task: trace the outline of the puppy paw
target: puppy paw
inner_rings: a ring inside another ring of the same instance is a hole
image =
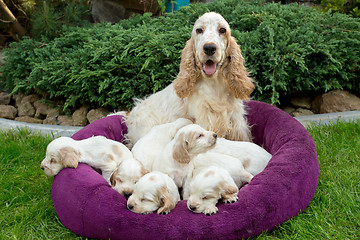
[[[157,214],[164,215],[169,214],[171,210],[172,209],[168,208],[162,207],[163,208],[160,208],[157,210]]]
[[[238,201],[238,197],[237,194],[233,194],[235,195],[230,195],[226,198],[223,198],[223,202],[226,203],[234,203]]]
[[[218,212],[218,208],[216,206],[208,208],[203,211],[204,214],[209,216],[217,213]]]

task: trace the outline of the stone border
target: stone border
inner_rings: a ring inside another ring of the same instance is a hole
[[[28,123],[11,120],[0,118],[0,130],[18,130],[24,128],[37,132],[43,135],[54,135],[55,137],[62,136],[71,136],[83,127],[68,126],[54,125],[42,124],[38,124]],[[323,124],[329,124],[334,123],[338,121],[352,121],[356,119],[360,119],[360,111],[350,111],[346,112],[320,114],[295,117],[304,127],[311,125],[309,124],[314,124],[318,125]]]
[[[43,135],[49,135],[53,134],[56,137],[61,136],[65,136],[70,137],[75,133],[81,129],[83,127],[67,126],[58,125],[38,124],[21,122],[13,120],[11,120],[0,118],[0,129],[3,130],[17,130],[25,128],[35,132],[37,132]]]

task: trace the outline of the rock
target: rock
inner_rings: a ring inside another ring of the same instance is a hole
[[[34,117],[35,113],[35,109],[32,104],[28,101],[21,101],[21,103],[18,107],[18,116],[21,117],[25,116]]]
[[[299,108],[297,109],[290,114],[294,117],[296,117],[308,115],[313,115],[315,114],[311,111],[307,109],[301,108]]]
[[[31,123],[42,124],[43,122],[43,120],[34,118],[33,117],[25,116],[21,116],[23,117],[19,117],[15,118],[15,122],[16,121]]]
[[[342,112],[347,111],[360,110],[360,98],[355,95],[343,90],[333,90],[318,97],[314,103],[314,104],[319,106],[319,113],[325,113]]]
[[[9,94],[5,92],[0,92],[0,105],[9,105],[10,103],[11,98]]]
[[[46,117],[44,121],[43,120],[43,124],[57,125],[58,123],[57,119],[59,115],[59,111],[55,109],[48,109],[48,112]]]
[[[25,96],[22,98],[21,103],[28,102],[30,102],[32,104],[37,101],[40,100],[40,96],[36,94],[30,94],[32,95]]]
[[[89,111],[87,115],[87,118],[90,124],[91,123],[94,121],[107,116],[110,112],[107,110],[103,108],[99,108],[97,109],[93,109]]]
[[[72,125],[73,120],[71,116],[61,115],[60,114],[57,118],[58,125]]]
[[[299,108],[311,109],[311,106],[312,100],[310,96],[296,96],[291,99],[290,102],[294,107]]]
[[[16,107],[18,108],[21,103],[22,100],[25,95],[21,93],[13,95],[13,99],[15,100],[15,107]]]
[[[289,106],[286,106],[282,108],[283,111],[289,114],[290,114],[294,111],[297,110],[293,107]]]
[[[34,106],[36,110],[35,114],[35,118],[43,119],[46,118],[47,115],[49,110],[48,105],[41,100],[37,100],[39,101],[34,102]]]
[[[10,105],[0,105],[0,118],[4,118],[13,120],[13,118],[14,120],[17,114],[17,109],[14,107]]]
[[[87,124],[88,120],[87,121],[88,108],[84,106],[74,112],[72,116],[73,121],[72,125],[75,126],[85,126]]]

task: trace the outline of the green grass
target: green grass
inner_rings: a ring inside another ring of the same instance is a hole
[[[360,120],[350,123],[337,122],[337,124],[325,126],[310,126],[308,130],[312,136],[316,145],[320,167],[320,175],[318,187],[314,197],[309,206],[302,213],[272,230],[260,235],[255,239],[360,239]],[[40,169],[39,164],[44,157],[47,144],[53,139],[49,136],[45,137],[24,130],[19,132],[0,132],[0,239],[84,239],[72,233],[63,226],[57,217],[51,201],[51,188],[52,178],[47,177]]]

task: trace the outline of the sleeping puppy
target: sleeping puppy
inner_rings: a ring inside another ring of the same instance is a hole
[[[217,135],[211,131],[207,131],[198,125],[196,124],[189,124],[179,129],[176,134],[174,138],[165,146],[163,150],[159,156],[153,163],[152,167],[152,171],[159,171],[168,174],[174,181],[178,188],[181,188],[183,184],[183,181],[188,170],[188,164],[193,157],[199,154],[207,151],[215,146]]]
[[[189,184],[188,193],[184,198],[187,202],[188,209],[196,213],[203,213],[207,215],[211,215],[217,213],[218,209],[216,205],[221,198],[224,203],[235,203],[238,199],[238,188],[229,173],[224,169],[220,167],[214,166],[210,166],[202,168],[196,170],[196,173]]]
[[[79,162],[87,164],[97,169],[100,169],[103,177],[110,183],[110,178],[112,174],[124,159],[132,158],[132,153],[123,143],[108,139],[102,136],[96,136],[82,140],[77,140],[67,137],[59,137],[48,144],[46,152],[46,156],[41,163],[41,167],[48,176],[56,176],[63,168],[76,168]]]
[[[129,158],[123,160],[115,171],[110,177],[110,181],[112,188],[127,198],[133,193],[134,187],[136,182],[143,176],[148,172],[139,161],[138,161],[133,158]]]
[[[158,157],[163,150],[166,145],[173,139],[177,131],[184,126],[188,125],[193,123],[189,119],[179,118],[173,122],[159,125],[153,127],[149,132],[136,142],[132,149],[132,151],[134,158],[140,161],[144,166],[146,170],[150,171],[152,170],[152,166],[154,162]]]
[[[217,141],[216,145],[210,152],[220,153],[226,155],[231,156],[241,161],[246,171],[250,173],[255,176],[256,175],[265,169],[266,166],[272,157],[272,155],[263,148],[258,145],[254,143],[239,141],[231,141],[220,137]]]
[[[158,171],[154,171],[147,174],[142,177],[135,185],[133,193],[129,198],[127,202],[127,208],[132,211],[136,213],[148,214],[157,211],[158,214],[168,214],[175,206],[180,199],[180,196],[177,187],[171,178],[167,175]]]

